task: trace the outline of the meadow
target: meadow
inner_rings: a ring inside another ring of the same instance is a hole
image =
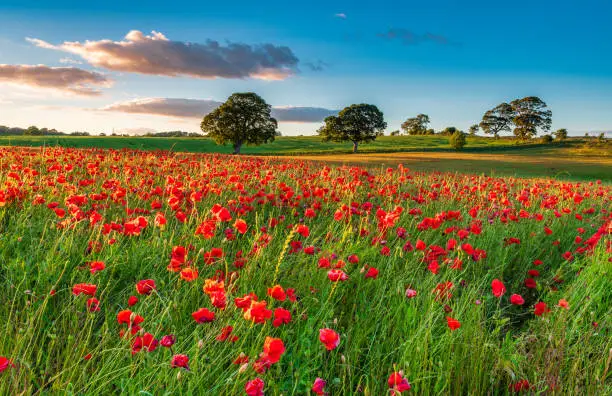
[[[610,183],[595,180],[577,181],[436,171],[424,172],[401,165],[365,167],[291,158],[93,148],[37,147],[1,147],[0,152],[0,317],[0,394],[217,394],[221,395],[388,394],[580,394],[611,394],[610,364],[612,359],[610,272],[611,268],[612,194]],[[163,144],[157,137],[149,144]]]
[[[460,153],[450,148],[447,136],[388,136],[378,137],[376,141],[360,145],[359,154],[352,154],[352,143],[323,142],[317,136],[279,137],[272,143],[258,146],[245,146],[242,150],[243,154],[262,156],[294,156],[327,162],[375,167],[395,166],[402,164],[416,170],[451,172],[455,171],[497,176],[550,177],[569,180],[600,180],[612,182],[612,147],[609,142],[603,145],[588,144],[593,141],[582,138],[571,138],[562,143],[542,144],[537,141],[522,143],[507,137],[496,139],[482,136],[468,137],[468,144]],[[229,154],[232,150],[231,145],[221,146],[207,138],[176,138],[121,136],[92,137],[58,136],[0,136],[0,146],[14,146],[84,148],[131,149],[139,150]]]

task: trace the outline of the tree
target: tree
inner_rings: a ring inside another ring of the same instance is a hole
[[[398,136],[400,135],[400,131],[399,130],[395,130],[391,132],[390,131],[390,136]]]
[[[457,132],[462,132],[455,127],[451,127],[448,127],[441,131],[440,134],[444,136],[451,136]]]
[[[514,113],[513,123],[515,124],[514,135],[521,140],[527,140],[537,135],[539,129],[545,131],[549,131],[552,123],[552,112],[547,107],[546,103],[537,97],[527,97],[515,100],[510,103]]]
[[[485,134],[493,134],[497,139],[501,131],[509,131],[511,130],[510,126],[514,116],[514,111],[512,106],[507,103],[502,103],[494,108],[485,112],[479,126]]]
[[[552,135],[548,134],[542,135],[541,142],[545,144],[549,144],[553,142],[553,138]]]
[[[415,117],[407,119],[403,124],[402,122],[401,128],[406,133],[410,135],[426,135],[428,130],[427,126],[430,122],[429,116],[424,114],[420,114]]]
[[[229,142],[233,145],[233,154],[239,154],[243,144],[252,144],[257,145],[274,141],[277,127],[277,120],[271,117],[271,107],[261,97],[254,93],[234,93],[220,106],[204,117],[200,129],[215,140],[217,144],[225,144]]]
[[[34,126],[30,126],[24,131],[24,135],[40,135],[40,131],[38,127]]]
[[[324,141],[344,142],[349,141],[353,143],[353,153],[357,152],[359,142],[366,142],[375,140],[379,133],[385,129],[387,125],[383,118],[383,114],[375,105],[367,104],[354,104],[345,108],[336,116],[329,116],[324,119],[325,124],[317,131]]]
[[[567,129],[563,128],[561,128],[554,132],[554,134],[557,140],[562,141],[566,139],[568,135],[568,133]]]
[[[467,144],[467,140],[465,135],[464,133],[460,131],[456,131],[456,132],[452,134],[449,140],[449,143],[451,147],[457,150],[461,150]]]
[[[469,133],[471,136],[475,136],[479,130],[480,128],[478,124],[473,124],[475,125],[470,126],[469,131]]]

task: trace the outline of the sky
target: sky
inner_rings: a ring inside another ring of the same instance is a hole
[[[314,135],[325,117],[353,103],[374,103],[383,112],[390,131],[398,129],[405,119],[421,113],[429,114],[432,128],[439,130],[451,125],[466,130],[481,119],[484,112],[500,103],[527,96],[540,96],[553,112],[552,129],[567,128],[574,135],[612,130],[612,2],[601,0],[568,1],[564,0],[517,0],[511,3],[475,0],[385,1],[231,1],[72,1],[0,0],[0,125],[27,127],[33,125],[66,131],[119,132],[136,133],[173,130],[198,131],[201,118],[234,92],[256,92],[271,104],[283,135]]]

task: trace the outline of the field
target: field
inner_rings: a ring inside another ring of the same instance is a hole
[[[391,137],[387,136],[378,138],[375,142],[361,145],[358,155],[351,154],[352,145],[343,143],[324,143],[317,137],[279,137],[273,143],[259,146],[243,147],[243,154],[253,155],[294,156],[342,164],[356,164],[372,167],[404,165],[414,170],[451,172],[455,171],[498,176],[553,177],[558,179],[577,180],[600,180],[612,182],[612,148],[610,144],[589,146],[583,138],[572,138],[561,144],[517,144],[514,140],[506,138],[497,139],[482,137],[468,137],[468,146],[460,153],[449,148],[447,136],[407,136]],[[178,152],[213,153],[230,154],[231,146],[218,146],[210,139],[200,138],[103,137],[1,136],[0,146],[56,146],[82,148],[94,147],[115,149],[170,150]]]
[[[0,149],[0,322],[3,328],[0,346],[0,394],[242,394],[255,395],[352,394],[379,395],[400,393],[465,395],[469,394],[542,393],[603,395],[612,393],[610,320],[612,303],[609,276],[611,268],[612,194],[610,183],[592,180],[581,182],[455,173],[415,171],[384,155],[374,163],[396,163],[391,166],[363,167],[297,159],[126,150],[4,147]],[[115,144],[120,140],[90,138],[85,141]],[[165,144],[156,137],[147,144]]]

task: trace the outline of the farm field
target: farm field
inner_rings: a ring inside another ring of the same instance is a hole
[[[612,191],[609,182],[487,176],[454,166],[447,174],[435,164],[427,164],[434,172],[415,171],[410,161],[427,162],[427,153],[357,154],[358,162],[374,161],[374,166],[341,165],[333,162],[354,160],[324,156],[292,158],[89,148],[41,147],[0,147],[0,322],[3,328],[0,346],[0,394],[61,393],[86,394],[243,394],[254,395],[353,394],[376,395],[407,392],[419,394],[504,394],[509,393],[610,394],[611,302],[609,275],[611,267]],[[467,153],[439,152],[437,157],[459,164]],[[506,161],[520,165],[522,156],[509,154]],[[498,161],[492,153],[481,161]],[[105,145],[120,141],[100,138]]]
[[[551,177],[574,180],[595,180],[612,181],[612,148],[608,146],[585,147],[585,139],[573,138],[562,144],[517,144],[511,139],[502,138],[468,137],[468,146],[461,152],[452,151],[448,145],[448,136],[418,136],[380,137],[374,142],[361,145],[358,154],[351,154],[351,144],[345,143],[321,142],[320,138],[314,137],[278,137],[273,143],[259,146],[245,146],[242,151],[248,155],[297,156],[304,158],[372,167],[403,164],[415,170],[451,172],[455,171],[504,176]],[[231,153],[231,146],[218,146],[210,138],[116,137],[23,136],[1,136],[0,146],[56,146],[82,148],[91,147],[117,149],[168,150],[179,152]]]

